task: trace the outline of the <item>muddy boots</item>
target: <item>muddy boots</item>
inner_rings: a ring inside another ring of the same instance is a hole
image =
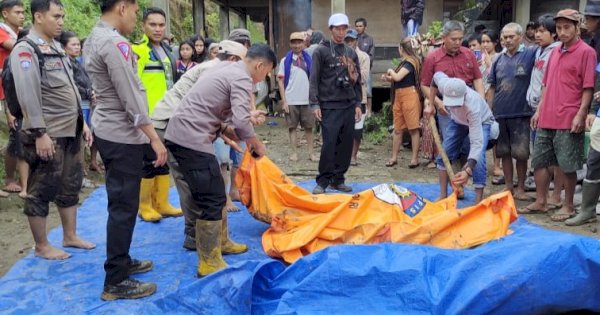
[[[197,276],[202,277],[211,274],[227,267],[228,266],[223,259],[221,250],[222,224],[222,220],[212,221],[196,220],[196,244],[198,259]]]
[[[153,208],[152,197],[152,192],[154,185],[155,178],[146,179],[144,177],[141,181],[140,190],[139,215],[142,220],[150,222],[155,222],[161,220],[162,216]]]
[[[584,181],[582,187],[582,203],[579,210],[578,214],[574,217],[566,220],[565,224],[569,226],[577,226],[596,221],[596,206],[598,202],[600,195],[600,183],[592,183]]]
[[[221,246],[221,250],[222,254],[240,254],[245,252],[248,250],[248,246],[244,244],[240,244],[233,241],[229,238],[228,229],[228,218],[227,220],[228,213],[226,207],[222,211],[222,229]]]
[[[152,199],[154,208],[158,213],[164,217],[174,217],[181,216],[184,214],[180,208],[176,208],[170,205],[168,199],[170,184],[170,180],[169,175],[159,175],[154,177],[154,185],[152,193]]]

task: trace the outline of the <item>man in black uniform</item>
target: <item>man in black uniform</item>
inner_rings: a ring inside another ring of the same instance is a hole
[[[345,38],[348,27],[348,16],[339,13],[332,15],[329,19],[329,26],[332,40],[321,43],[314,51],[312,68],[310,79],[309,101],[316,117],[321,123],[323,142],[319,163],[319,173],[316,179],[318,185],[314,188],[313,194],[323,194],[328,186],[335,190],[346,192],[351,192],[352,188],[346,185],[344,176],[350,165],[353,143],[354,123],[361,120],[361,98],[362,94],[360,80],[358,56],[355,51],[344,43]]]

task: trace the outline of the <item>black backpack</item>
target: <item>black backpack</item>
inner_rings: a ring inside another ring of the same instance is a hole
[[[1,74],[2,81],[2,85],[5,97],[5,102],[11,114],[12,115],[19,119],[24,117],[23,116],[22,110],[18,100],[13,74],[11,70],[10,63],[10,58],[6,58]],[[18,40],[15,46],[19,43],[23,41],[27,42],[34,50],[38,58],[40,71],[41,74],[44,64],[44,56],[37,44],[27,37],[25,37]]]

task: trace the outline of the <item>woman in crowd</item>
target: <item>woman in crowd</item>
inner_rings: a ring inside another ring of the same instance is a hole
[[[399,65],[395,70],[389,68],[383,79],[392,83],[392,88],[394,92],[393,105],[393,113],[394,129],[392,151],[392,155],[386,166],[390,167],[397,164],[398,153],[402,140],[403,132],[407,129],[411,137],[412,150],[412,154],[409,168],[419,167],[418,154],[420,143],[420,130],[421,104],[419,93],[417,88],[420,81],[419,76],[421,68],[421,63],[420,59],[416,54],[412,42],[412,38],[404,38],[399,46],[399,50],[401,61]]]
[[[194,62],[198,63],[198,64],[206,60],[207,58],[207,50],[205,38],[200,35],[195,35],[189,40],[194,43],[195,53],[194,58]]]
[[[177,76],[177,80],[187,71],[198,64],[194,61],[195,51],[194,43],[188,40],[180,44],[179,53],[180,58],[176,62]]]
[[[81,107],[84,121],[91,129],[91,118],[95,104],[95,96],[92,87],[91,81],[84,67],[84,63],[81,54],[81,41],[75,33],[68,31],[62,33],[59,39],[70,59],[73,69],[73,74],[77,88],[81,97]],[[102,171],[102,167],[98,165],[97,158],[97,154],[98,152],[95,143],[90,148],[90,159],[89,170],[98,172]],[[82,158],[85,163],[85,154],[83,149],[82,152]],[[87,173],[84,166],[84,174]]]

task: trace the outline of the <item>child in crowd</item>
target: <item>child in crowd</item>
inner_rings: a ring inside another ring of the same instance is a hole
[[[180,58],[176,62],[177,78],[179,78],[187,71],[192,68],[197,64],[194,60],[195,49],[193,41],[186,41],[180,44],[179,52]]]

